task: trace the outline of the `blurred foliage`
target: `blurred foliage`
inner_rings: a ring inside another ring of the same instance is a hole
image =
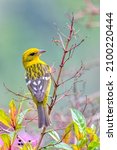
[[[18,109],[18,112],[14,101],[15,100],[11,100],[9,103],[9,115],[8,115],[2,110],[0,110],[0,122],[4,124],[6,126],[15,130],[17,130],[21,128],[22,126],[21,125],[25,115],[26,115],[26,113],[31,109],[27,109],[22,112],[19,111],[21,111],[20,108],[21,106],[20,105],[22,105],[22,103],[20,103],[19,107],[20,106]]]
[[[48,144],[41,147],[40,150],[42,149],[51,150],[59,149],[68,150],[98,150],[100,144],[99,142],[99,138],[96,132],[96,127],[92,124],[91,128],[87,126],[86,120],[82,113],[76,109],[71,109],[71,114],[72,118],[71,122],[67,125],[65,129],[64,128],[62,138],[61,136],[57,130],[52,129],[46,130],[45,134],[49,134],[52,138],[51,142]],[[26,141],[25,136],[23,136],[23,141],[21,138],[20,141],[17,143],[15,143],[16,139],[19,137],[18,132],[23,129],[24,124],[23,121],[25,117],[26,113],[30,110],[20,110],[22,103],[21,101],[17,110],[14,100],[11,100],[9,104],[9,114],[5,114],[7,113],[3,110],[0,110],[0,123],[2,123],[1,127],[0,136],[1,141],[0,145],[2,149],[3,150],[9,149],[13,149],[14,150],[16,148],[22,150],[26,150],[28,149],[33,150],[38,148],[36,148],[38,144],[37,142],[35,146],[33,145],[32,145],[31,141],[27,142]],[[19,142],[22,142],[22,144],[19,144]],[[7,120],[5,119],[8,118]]]
[[[42,0],[22,0],[18,1],[14,0],[1,0],[0,3],[0,63],[0,105],[6,106],[8,102],[12,95],[8,93],[3,85],[3,81],[10,89],[23,93],[27,90],[25,83],[24,76],[24,71],[22,65],[22,53],[27,49],[31,47],[35,47],[47,50],[47,54],[42,58],[51,65],[55,64],[54,68],[58,67],[59,62],[61,55],[60,48],[53,44],[52,39],[56,36],[57,28],[58,28],[66,33],[65,24],[67,24],[69,15],[73,12],[74,14],[85,9],[87,5],[85,0],[74,0],[70,1],[66,0],[48,0],[50,1]],[[82,60],[85,64],[92,63],[99,61],[99,27],[88,28],[86,25],[87,22],[90,17],[88,13],[83,18],[79,18],[79,19],[76,23],[76,28],[79,32],[79,36],[77,40],[80,41],[82,38],[87,37],[85,41],[75,53],[74,58],[70,61],[71,65],[75,63],[74,68],[80,65]],[[88,71],[85,74],[82,78],[86,83],[84,93],[87,94],[91,94],[99,91],[99,65],[95,66],[97,67],[93,67]],[[92,0],[92,3],[99,7],[99,0]],[[94,16],[94,21],[99,21],[99,15]],[[65,69],[69,69],[68,65]]]

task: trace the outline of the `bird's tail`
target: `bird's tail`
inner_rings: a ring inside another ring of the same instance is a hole
[[[49,116],[47,112],[47,108],[42,105],[39,105],[37,109],[38,109],[38,127],[40,128],[44,126],[49,126],[50,125],[50,121]]]

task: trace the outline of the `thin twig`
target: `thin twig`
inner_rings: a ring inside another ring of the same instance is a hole
[[[39,150],[41,150],[48,147],[53,147],[61,143],[64,139],[69,133],[71,131],[69,131],[65,134],[64,135],[61,140],[57,142],[54,144],[49,144],[43,147],[39,148]]]
[[[2,131],[6,133],[10,133],[11,131],[4,128],[0,126],[0,131]]]
[[[80,69],[71,77],[63,81],[58,85],[60,85],[64,84],[64,83],[69,81],[70,80],[71,80],[76,77],[78,77],[78,78],[82,75],[84,68],[85,70],[84,66],[81,65]]]
[[[88,99],[86,95],[86,102],[84,107],[82,111],[82,113],[83,115],[85,111],[88,103]]]
[[[15,92],[8,88],[5,84],[4,82],[3,84],[7,91],[19,97],[25,98],[25,100],[31,100],[31,98],[23,95]]]
[[[68,50],[70,51],[76,48],[81,45],[84,41],[86,39],[83,39],[79,42],[81,43],[75,44]]]
[[[73,30],[74,21],[74,17],[72,17],[71,24],[71,26],[69,34],[66,45],[64,51],[60,66],[57,78],[56,83],[53,94],[51,103],[49,111],[49,115],[50,114],[53,107],[55,103],[57,97],[56,96],[57,89],[59,84],[60,77],[63,69],[65,59],[68,52],[68,46],[70,41],[71,41]]]
[[[39,149],[44,136],[45,135],[46,127],[43,127],[41,134],[41,136],[37,145],[37,150]]]

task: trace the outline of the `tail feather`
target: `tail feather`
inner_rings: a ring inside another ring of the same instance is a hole
[[[38,109],[38,127],[41,128],[44,126],[49,126],[50,124],[49,116],[47,112],[47,108],[45,107],[42,106],[44,105],[39,105],[37,109]]]

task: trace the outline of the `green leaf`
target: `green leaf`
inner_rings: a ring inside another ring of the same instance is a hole
[[[27,109],[23,111],[17,115],[17,125],[21,124],[24,118],[24,117],[29,110],[30,112],[30,109]]]
[[[98,150],[100,145],[99,142],[93,141],[90,143],[89,142],[88,149],[89,150]]]
[[[72,148],[70,146],[63,142],[59,143],[57,143],[54,141],[53,141],[49,144],[51,145],[47,148],[53,148],[65,150],[72,150]],[[52,147],[52,145],[53,145],[53,146]]]
[[[0,122],[7,126],[7,127],[11,127],[10,124],[10,119],[8,115],[2,110],[0,110]]]
[[[87,138],[82,138],[82,139],[78,141],[77,145],[79,148],[83,148],[86,144],[87,142]]]
[[[2,140],[4,144],[4,147],[6,147],[6,149],[9,149],[11,144],[10,136],[7,134],[2,134],[0,135]]]
[[[82,133],[86,133],[86,121],[84,117],[81,112],[76,109],[71,109],[72,118],[74,122],[78,125],[80,133],[81,132]]]
[[[11,141],[11,145],[12,145],[16,138],[17,134],[17,132],[16,131],[12,131],[9,133]]]
[[[57,132],[53,130],[51,131],[49,131],[49,135],[56,141],[58,141],[56,142],[60,141],[60,138]]]
[[[21,100],[18,107],[18,114],[20,114],[22,107],[22,106],[24,102],[24,100]]]
[[[54,146],[55,148],[59,149],[68,150],[72,150],[72,148],[68,145],[65,143],[62,142]]]

